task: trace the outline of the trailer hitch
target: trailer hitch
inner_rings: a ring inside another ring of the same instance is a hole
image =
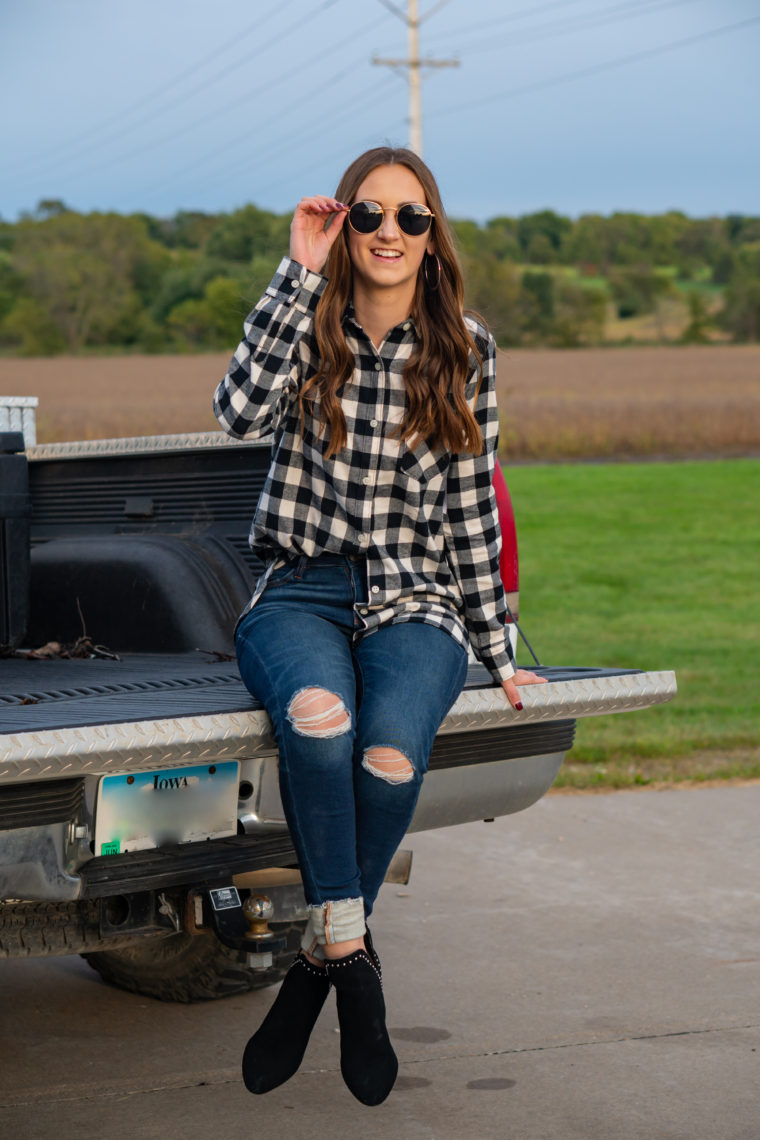
[[[274,915],[274,907],[269,897],[263,894],[248,893],[243,902],[236,886],[210,889],[203,893],[203,916],[206,923],[211,926],[219,939],[223,944],[245,956],[246,965],[255,970],[265,970],[273,965],[273,954],[286,948],[286,938],[270,931],[269,924]]]

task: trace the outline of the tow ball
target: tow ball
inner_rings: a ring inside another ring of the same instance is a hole
[[[269,897],[263,894],[250,893],[242,902],[236,886],[208,889],[204,911],[219,940],[225,945],[244,955],[247,966],[255,970],[264,970],[272,966],[274,954],[286,948],[286,939],[270,930],[269,923],[274,915],[274,907]]]

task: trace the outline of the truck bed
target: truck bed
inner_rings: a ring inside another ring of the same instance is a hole
[[[230,442],[217,434],[56,445],[28,449],[31,502],[31,606],[26,645],[73,641],[84,632],[119,653],[119,660],[5,657],[0,666],[0,897],[65,901],[147,890],[181,884],[221,881],[239,871],[282,865],[294,858],[279,793],[277,751],[268,716],[244,688],[233,660],[231,630],[261,567],[246,544],[247,527],[268,466],[268,447]],[[439,730],[411,829],[422,830],[513,813],[530,806],[548,790],[573,742],[577,718],[644,708],[670,699],[676,690],[673,673],[604,668],[538,668],[549,684],[522,689],[523,710],[516,712],[482,666],[471,665],[465,687]],[[174,844],[153,831],[115,846],[98,830],[103,790],[121,783],[142,789],[146,773],[172,784],[167,771],[198,766],[221,780],[220,763],[237,781],[237,835],[208,825],[208,837]]]

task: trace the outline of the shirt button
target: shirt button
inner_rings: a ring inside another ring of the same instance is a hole
[[[297,288],[300,284],[300,280],[295,278],[291,280],[291,285],[293,288]]]
[[[380,592],[380,587],[374,584],[371,588],[371,593],[376,594]]]
[[[362,483],[366,486],[370,485],[372,481],[370,476],[366,476],[362,479]]]
[[[410,322],[406,321],[403,325],[403,329],[408,331],[411,326],[410,327]]]
[[[373,419],[370,422],[370,426],[375,429],[378,425],[378,421],[377,419]]]
[[[361,608],[359,612],[363,615],[367,615],[370,611],[366,608]]]
[[[380,362],[376,362],[374,367],[376,371],[378,371],[382,370],[382,365]]]

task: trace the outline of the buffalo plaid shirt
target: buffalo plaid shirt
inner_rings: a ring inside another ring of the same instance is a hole
[[[214,411],[223,428],[236,439],[273,435],[271,466],[255,514],[249,540],[254,551],[269,564],[245,612],[250,610],[264,590],[269,572],[284,556],[357,555],[366,557],[368,604],[357,605],[358,639],[389,623],[418,620],[443,629],[465,648],[469,645],[498,682],[511,677],[515,669],[506,623],[505,597],[499,573],[500,532],[492,483],[498,427],[494,382],[495,344],[487,330],[470,318],[465,318],[483,359],[483,380],[474,413],[485,440],[483,455],[455,454],[422,442],[413,448],[391,435],[405,415],[406,394],[402,373],[417,338],[411,317],[390,330],[378,349],[357,322],[350,304],[343,318],[344,335],[356,361],[355,373],[340,395],[348,432],[346,446],[329,460],[325,456],[327,441],[309,416],[302,432],[296,394],[319,365],[312,318],[327,278],[285,257],[265,293],[244,323],[244,336],[214,397]],[[472,404],[479,374],[474,361],[465,393]]]

